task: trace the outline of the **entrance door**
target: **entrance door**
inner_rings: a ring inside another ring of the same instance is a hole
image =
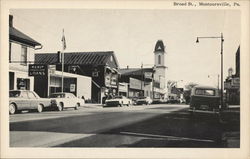
[[[9,90],[13,90],[14,88],[14,72],[9,72]]]

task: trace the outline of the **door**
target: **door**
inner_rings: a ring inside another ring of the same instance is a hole
[[[19,97],[17,103],[16,101],[19,110],[24,110],[29,108],[29,100],[28,95],[26,91],[21,91],[20,98]]]
[[[28,91],[30,92],[27,92],[29,100],[29,108],[27,109],[36,109],[39,103],[40,102],[34,94],[35,93]]]

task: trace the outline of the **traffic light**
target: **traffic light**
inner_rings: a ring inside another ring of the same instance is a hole
[[[58,51],[57,54],[57,62],[60,63],[62,62],[62,56],[60,51]]]

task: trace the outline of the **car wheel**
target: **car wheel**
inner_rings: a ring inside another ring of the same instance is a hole
[[[64,110],[63,109],[63,103],[59,103],[58,107],[57,105],[57,110],[60,111]]]
[[[9,106],[9,114],[11,114],[11,115],[16,113],[16,108],[15,104],[11,103]]]
[[[80,106],[80,104],[78,102],[75,107],[75,111],[76,109],[77,111]]]
[[[43,105],[41,104],[40,103],[37,107],[37,112],[40,113],[43,111]]]

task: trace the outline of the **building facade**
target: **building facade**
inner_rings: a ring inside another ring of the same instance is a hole
[[[123,69],[120,69],[118,70],[121,75],[120,76],[119,81],[127,84],[128,86],[128,92],[126,96],[130,98],[136,98],[140,96],[148,96],[152,98],[153,93],[152,92],[153,68],[127,68]]]
[[[27,35],[23,33],[17,29],[13,26],[13,17],[11,14],[9,17],[9,90],[16,90],[21,89],[30,90],[34,90],[34,77],[28,75],[28,65],[32,63],[34,63],[34,54],[35,50],[43,48],[42,47],[42,45]]]
[[[165,56],[166,52],[165,51],[165,47],[162,40],[158,40],[156,43],[154,51],[154,66],[150,68],[144,68],[143,65],[139,68],[128,68],[130,67],[119,69],[119,71],[121,75],[119,80],[122,82],[126,82],[128,85],[128,97],[132,98],[141,96],[145,96],[150,97],[155,100],[159,100],[163,99],[166,93],[166,88],[165,81],[166,83],[166,78],[165,73],[166,75]]]
[[[224,88],[226,91],[226,101],[227,101],[229,105],[239,105],[240,103],[240,46],[239,46],[236,52],[235,59],[235,74],[232,74],[233,70],[230,68],[229,67],[228,76],[224,82]]]
[[[154,92],[154,98],[159,99],[163,99],[166,93],[166,72],[165,59],[166,51],[165,46],[162,40],[158,40],[156,43],[154,51],[154,55],[155,63],[154,61],[155,66],[153,79],[154,87],[155,87]]]
[[[88,87],[84,88],[91,92],[91,101],[94,103],[101,103],[103,98],[106,94],[110,94],[114,95],[118,93],[118,74],[117,67],[118,69],[118,64],[117,60],[113,51],[108,51],[106,52],[70,52],[64,53],[64,71],[71,74],[79,75],[89,77],[91,78],[91,89],[87,89]],[[62,65],[60,59],[61,54],[55,53],[44,53],[35,55],[35,62],[38,64],[45,64],[54,65],[56,71],[62,71]],[[82,86],[85,82],[81,82],[75,86],[78,87]],[[69,91],[69,87],[64,87],[64,91]],[[59,86],[55,91],[61,91],[61,87]],[[73,80],[71,84],[75,83]],[[64,80],[65,83],[68,80]]]

